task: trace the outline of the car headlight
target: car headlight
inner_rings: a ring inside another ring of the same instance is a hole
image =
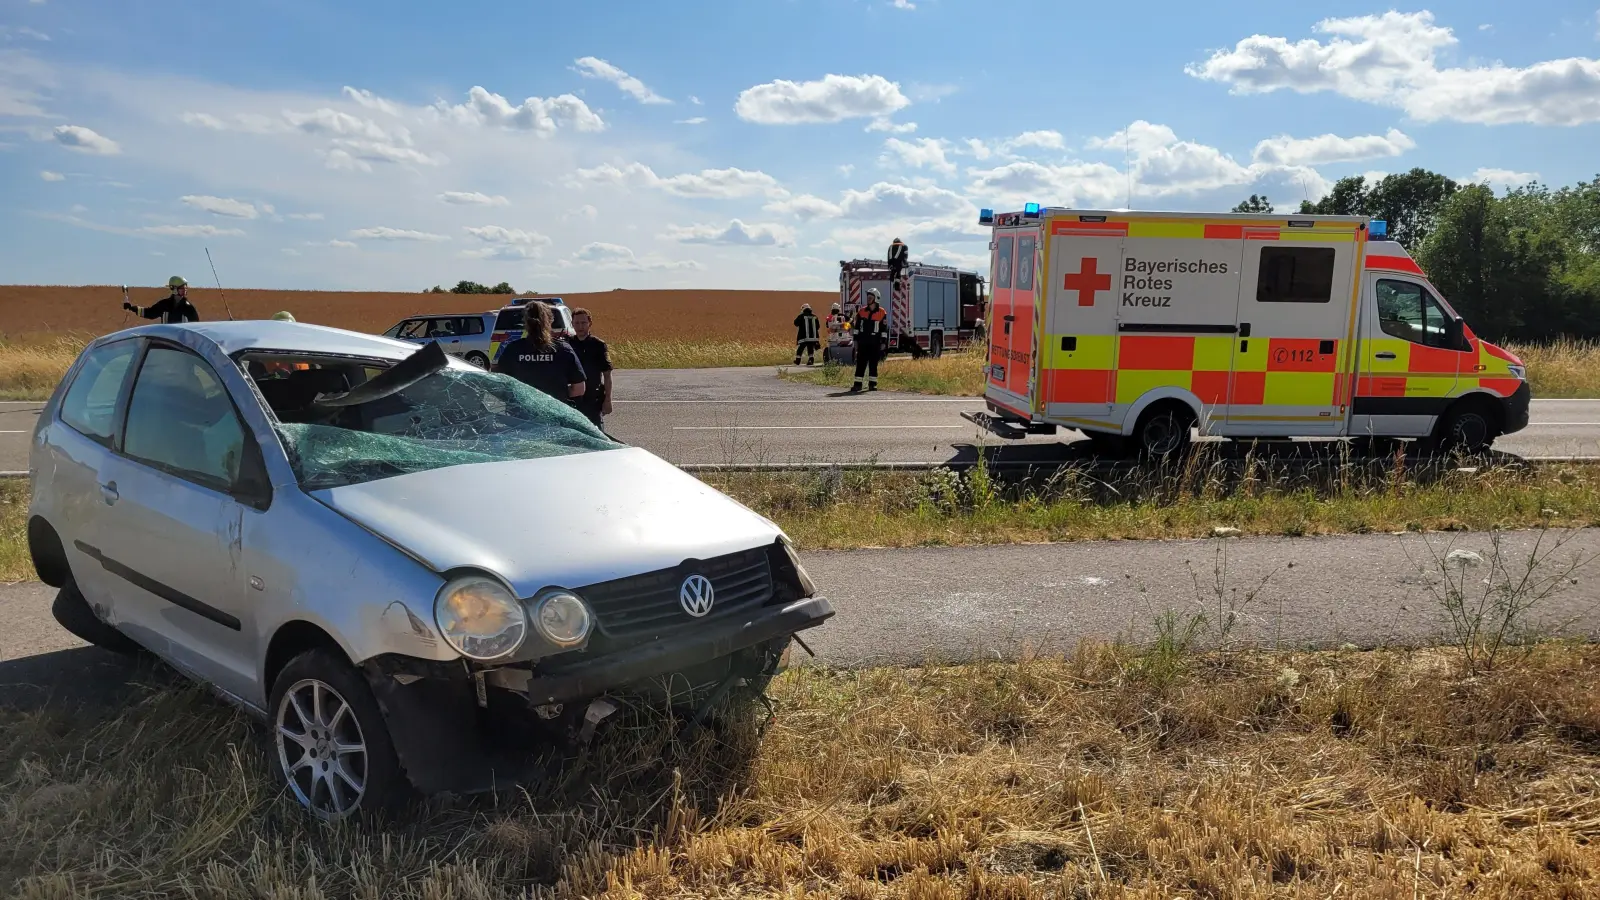
[[[780,533],[780,540],[801,584],[803,594],[807,597],[814,597],[817,592],[816,585],[805,570],[791,541],[786,534]]]
[[[580,644],[589,634],[593,624],[593,617],[585,603],[576,595],[566,591],[556,590],[542,595],[537,602],[533,616],[534,622],[541,635],[552,643],[564,647]]]
[[[438,593],[435,604],[436,624],[448,643],[459,653],[476,660],[493,660],[511,654],[521,646],[527,635],[527,615],[522,606],[507,588],[492,578],[480,575],[467,575],[449,581]]]
[[[1508,369],[1513,376],[1519,380],[1526,380],[1526,367],[1521,365],[1508,365]]]

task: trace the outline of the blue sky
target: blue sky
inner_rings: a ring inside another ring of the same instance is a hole
[[[891,237],[905,238],[918,258],[982,269],[986,254],[977,208],[1051,204],[1215,211],[1262,191],[1283,207],[1320,195],[1336,177],[1426,167],[1466,181],[1572,183],[1600,172],[1600,4],[1534,0],[1405,6],[1242,2],[1107,4],[1038,0],[756,0],[671,3],[438,3],[295,0],[201,4],[146,0],[0,0],[0,279],[14,283],[158,283],[174,272],[208,283],[203,247],[209,247],[228,286],[415,290],[464,278],[550,292],[655,287],[831,288],[838,258],[879,255]]]

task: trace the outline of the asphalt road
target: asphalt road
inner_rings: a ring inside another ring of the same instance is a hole
[[[967,548],[821,552],[806,555],[806,566],[838,611],[835,619],[804,636],[824,663],[846,666],[915,664],[1069,652],[1085,639],[1147,639],[1162,612],[1205,613],[1213,622],[1236,612],[1235,641],[1268,647],[1371,646],[1436,642],[1446,633],[1446,618],[1435,595],[1448,571],[1472,593],[1521,575],[1536,554],[1535,583],[1557,582],[1560,587],[1532,609],[1532,624],[1556,633],[1600,638],[1600,529],[1561,533],[1503,532],[1498,557],[1490,535],[1384,535],[1239,540],[1107,542]],[[60,630],[48,613],[53,591],[34,582],[0,587],[0,702],[40,702],[64,692],[90,691],[98,681],[127,679],[127,669]],[[1464,566],[1444,561],[1453,550],[1471,550],[1483,560]]]
[[[855,397],[817,386],[783,381],[766,367],[694,370],[646,370],[617,372],[615,412],[606,425],[620,439],[648,449],[677,464],[798,464],[843,462],[938,463],[973,459],[981,447],[1001,444],[997,458],[1031,461],[1060,461],[1088,456],[1076,432],[1033,437],[1023,442],[1001,441],[959,417],[962,412],[984,410],[982,400],[881,393]],[[1525,457],[1600,457],[1600,400],[1534,400],[1530,427],[1495,443],[1498,450]],[[0,403],[0,472],[25,470],[28,438],[37,416],[40,403]]]

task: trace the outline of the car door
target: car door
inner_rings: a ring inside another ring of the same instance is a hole
[[[151,343],[138,367],[124,412],[117,453],[99,473],[106,506],[95,552],[103,568],[121,581],[112,601],[119,626],[130,636],[175,665],[235,696],[248,697],[255,679],[253,619],[246,601],[246,575],[242,561],[245,506],[231,494],[244,472],[261,458],[218,374],[198,354],[173,344]]]
[[[115,623],[111,577],[85,549],[97,545],[106,503],[100,488],[102,472],[113,456],[119,405],[141,347],[139,339],[128,339],[105,344],[87,352],[76,370],[44,437],[37,484],[40,496],[34,505],[56,530],[68,558],[72,576],[82,595],[106,620]]]
[[[1408,437],[1424,437],[1431,433],[1436,419],[1451,402],[1462,368],[1473,373],[1478,360],[1469,345],[1461,344],[1452,327],[1454,316],[1420,280],[1401,274],[1368,274],[1364,289],[1360,370],[1353,406],[1351,434]]]

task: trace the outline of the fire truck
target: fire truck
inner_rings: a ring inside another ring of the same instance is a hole
[[[1420,439],[1440,449],[1478,450],[1528,424],[1530,399],[1525,366],[1515,355],[1475,336],[1404,248],[1386,237],[1386,224],[1366,217],[1179,213],[1058,209],[1029,204],[1017,213],[980,212],[980,223],[993,227],[992,258],[993,303],[985,397],[988,412],[965,415],[1004,437],[1055,432],[1058,426],[1083,431],[1102,453],[1163,457],[1185,451],[1193,431],[1238,439],[1353,438],[1371,442]]]
[[[985,282],[980,275],[948,267],[911,262],[892,286],[889,268],[884,260],[840,261],[840,305],[847,322],[866,301],[866,290],[876,287],[888,314],[889,352],[925,352],[937,358],[946,350],[963,350],[980,342],[986,305]],[[846,355],[851,342],[847,331],[830,336],[829,355],[838,360]]]

